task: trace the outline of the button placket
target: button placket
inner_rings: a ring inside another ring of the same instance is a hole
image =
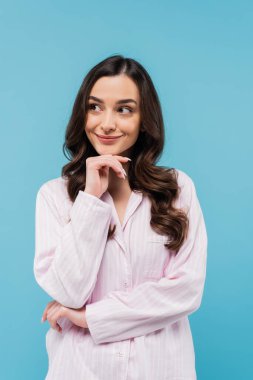
[[[124,278],[123,285],[124,289],[127,290],[131,288],[131,281],[132,283],[131,279],[132,275],[129,271],[129,267],[128,269],[128,272],[125,279]]]

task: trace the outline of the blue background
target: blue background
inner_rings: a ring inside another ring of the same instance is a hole
[[[47,369],[47,356],[45,346],[45,334],[50,325],[40,323],[42,312],[50,298],[38,286],[33,276],[35,196],[40,185],[51,178],[58,177],[66,160],[62,153],[64,134],[76,94],[87,71],[97,63],[112,54],[119,54],[136,59],[146,68],[153,80],[161,101],[166,129],[166,146],[159,164],[177,167],[190,175],[195,183],[205,218],[209,239],[207,277],[201,308],[190,317],[195,347],[198,380],[250,379],[252,374],[252,276],[253,252],[251,244],[252,228],[252,136],[252,71],[253,3],[249,1],[128,1],[123,3],[116,1],[50,1],[36,2],[35,1],[0,1],[0,99],[1,147],[1,278],[1,379],[44,379]]]

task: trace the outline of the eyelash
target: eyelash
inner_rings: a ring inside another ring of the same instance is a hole
[[[95,103],[91,103],[88,105],[88,109],[92,110],[92,106],[99,106],[99,105]],[[128,110],[130,114],[131,113],[134,111],[130,108],[128,107],[127,107],[120,107],[117,109],[124,109],[124,108]]]

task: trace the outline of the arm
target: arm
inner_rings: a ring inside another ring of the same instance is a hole
[[[64,306],[74,308],[79,308],[83,306],[89,297],[93,290],[97,279],[97,275],[106,243],[108,230],[111,216],[111,206],[102,201],[98,198],[85,192],[80,190],[74,202],[70,211],[70,220],[67,224],[61,220],[55,203],[47,187],[44,184],[37,193],[36,204],[35,241],[34,274],[37,282],[51,297]]]
[[[157,282],[148,281],[137,286],[131,292],[117,291],[110,292],[105,299],[91,304],[86,304],[86,321],[92,337],[96,344],[119,341],[130,338],[147,334],[164,327],[192,313],[198,309],[201,302],[206,273],[207,241],[207,237],[204,219],[192,180],[188,177],[187,185],[183,192],[183,196],[189,208],[188,214],[189,220],[189,235],[176,256],[172,258],[172,264],[170,264],[170,269],[166,268],[164,276]]]

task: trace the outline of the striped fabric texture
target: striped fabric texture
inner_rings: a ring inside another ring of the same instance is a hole
[[[46,346],[48,357],[47,380],[197,380],[194,347],[188,316],[199,308],[201,303],[206,275],[207,251],[207,235],[205,223],[193,180],[184,172],[177,168],[180,195],[176,202],[176,207],[185,209],[190,221],[188,237],[176,256],[164,246],[168,238],[153,231],[150,225],[151,213],[151,201],[139,191],[132,191],[121,226],[111,194],[107,191],[99,198],[80,190],[74,202],[70,201],[67,191],[67,181],[61,177],[49,180],[40,187],[36,197],[34,276],[40,287],[53,299],[67,307],[78,308],[86,305],[86,316],[88,328],[84,329],[75,325],[66,318],[61,317],[58,321],[62,328],[61,334],[50,327],[46,334]],[[115,237],[107,239],[109,224],[116,224]]]

